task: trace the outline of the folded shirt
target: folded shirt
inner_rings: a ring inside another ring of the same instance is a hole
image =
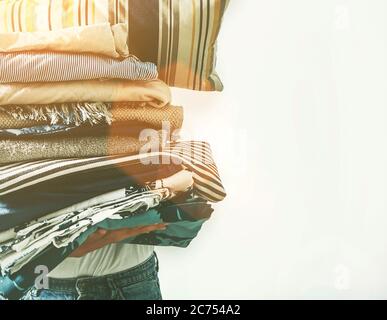
[[[184,116],[182,107],[176,106],[168,105],[160,109],[148,106],[142,106],[138,103],[125,102],[119,103],[76,103],[44,105],[12,105],[0,107],[0,129],[22,129],[46,125],[54,125],[79,126],[85,124],[90,125],[120,123],[126,123],[141,122],[147,127],[158,129],[162,129],[163,122],[167,122],[171,130],[180,129],[182,126]]]
[[[129,57],[129,51],[127,45],[127,28],[126,24],[119,24],[111,26],[108,22],[94,25],[67,28],[53,31],[39,32],[22,32],[0,33],[0,52],[7,53],[29,51],[43,51],[66,52],[91,53],[104,55],[115,58],[124,57]]]
[[[5,106],[9,105],[70,103],[89,102],[141,102],[145,105],[151,106],[157,108],[165,107],[171,100],[171,94],[170,89],[165,83],[160,80],[142,81],[116,80],[88,80],[84,81],[75,81],[44,83],[26,83],[0,84],[0,105]]]
[[[90,54],[66,53],[58,53],[52,52],[40,53],[25,52],[21,53],[10,53],[8,54],[0,53],[0,83],[27,82],[54,82],[80,80],[107,79],[148,80],[154,80],[158,78],[158,74],[156,65],[152,63],[142,62],[134,57],[129,57],[122,60],[118,60],[108,57]]]

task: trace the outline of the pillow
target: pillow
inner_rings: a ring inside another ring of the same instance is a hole
[[[230,0],[80,0],[0,0],[0,32],[29,31],[44,31],[55,30],[69,27],[89,25],[107,22],[111,24],[126,23],[129,28],[127,40],[130,53],[137,56],[140,60],[154,63],[158,66],[160,78],[165,81],[168,85],[196,90],[211,91],[221,91],[223,86],[215,70],[216,54],[216,42],[224,13]]]

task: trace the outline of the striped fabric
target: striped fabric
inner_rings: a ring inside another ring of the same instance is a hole
[[[128,58],[121,61],[106,57],[95,55],[85,54],[57,53],[50,52],[46,53],[16,53],[4,54],[0,53],[0,83],[25,82],[55,82],[77,80],[89,80],[106,78],[111,79],[142,80],[154,80],[158,78],[157,67],[152,63],[144,63],[133,57]]]
[[[0,0],[0,32],[29,31],[44,31],[108,22],[112,24],[121,23],[127,23],[129,27],[128,42],[130,53],[138,57],[143,61],[148,61],[157,64],[161,79],[171,86],[207,91],[222,90],[222,84],[215,71],[216,53],[216,42],[224,13],[230,0],[80,0]]]
[[[72,159],[52,160],[18,163],[0,167],[0,196],[22,190],[27,187],[50,181],[72,174],[82,174],[82,172],[103,170],[113,166],[119,166],[126,167],[132,165],[141,164],[145,165],[151,161],[165,164],[166,163],[181,164],[193,172],[194,186],[197,195],[208,201],[215,202],[223,200],[226,195],[216,166],[213,160],[210,147],[207,143],[190,141],[171,143],[166,147],[159,151],[139,154],[129,156],[88,158],[84,159]]]

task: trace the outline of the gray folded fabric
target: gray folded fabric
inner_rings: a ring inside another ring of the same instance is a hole
[[[103,156],[129,154],[138,154],[141,147],[148,142],[140,142],[137,137],[113,136],[68,137],[44,136],[44,137],[19,140],[7,139],[0,140],[0,163],[4,164],[9,163],[46,159],[86,158]]]

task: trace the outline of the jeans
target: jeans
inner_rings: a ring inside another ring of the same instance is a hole
[[[49,279],[49,289],[40,289],[32,288],[23,298],[23,300],[162,300],[158,276],[158,260],[155,253],[148,259],[139,265],[122,272],[99,277],[91,277],[72,279]]]

